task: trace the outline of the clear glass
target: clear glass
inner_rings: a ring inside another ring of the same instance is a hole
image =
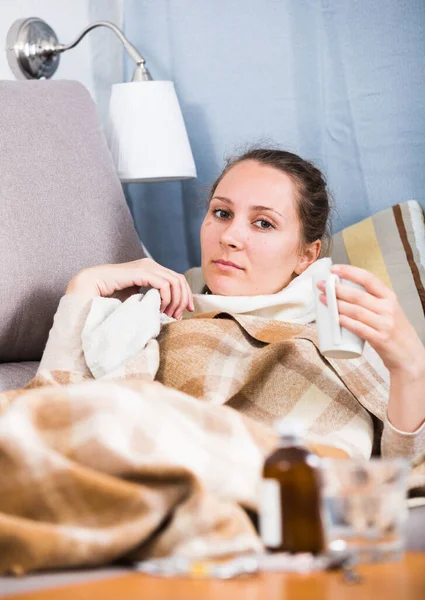
[[[409,470],[409,462],[403,458],[387,459],[374,458],[368,461],[351,459],[345,460],[329,459],[322,461],[323,487],[323,514],[327,551],[332,554],[346,554],[352,557],[353,561],[360,563],[401,559],[405,545],[405,527],[408,515],[406,499],[407,491],[407,477]]]

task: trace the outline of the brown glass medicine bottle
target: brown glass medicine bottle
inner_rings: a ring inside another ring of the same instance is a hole
[[[305,553],[320,554],[324,549],[324,538],[321,505],[321,480],[319,468],[319,458],[303,446],[303,428],[297,423],[281,420],[276,423],[276,429],[279,436],[279,446],[264,462],[259,517],[261,538],[267,550],[273,552]]]

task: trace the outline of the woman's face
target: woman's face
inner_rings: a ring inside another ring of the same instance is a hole
[[[206,284],[213,294],[235,296],[273,294],[285,287],[296,274],[301,274],[317,257],[321,242],[316,242],[314,250],[308,248],[300,255],[301,225],[296,208],[296,189],[290,177],[278,169],[250,160],[246,160],[232,167],[217,186],[201,228],[202,273]]]

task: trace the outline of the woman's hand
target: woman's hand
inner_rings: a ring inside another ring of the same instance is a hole
[[[334,265],[331,271],[342,278],[363,285],[365,291],[342,284],[336,286],[337,305],[340,313],[340,324],[367,341],[381,357],[390,374],[390,390],[387,411],[388,419],[393,426],[404,432],[415,432],[425,421],[424,391],[425,387],[425,348],[412,325],[401,308],[395,293],[382,283],[379,278],[365,270],[349,265]],[[324,282],[319,282],[318,288],[324,292]],[[321,301],[326,304],[325,294],[320,294]]]
[[[349,265],[333,265],[331,271],[340,277],[362,285],[366,291],[342,284],[336,285],[336,293],[341,325],[367,341],[381,357],[385,365],[391,373],[408,371],[414,376],[425,372],[425,349],[414,328],[408,320],[398,301],[396,294],[385,285],[378,277],[363,269]],[[323,293],[325,289],[324,282],[319,282],[318,287]],[[320,299],[326,305],[325,294],[321,294]]]
[[[70,294],[81,293],[93,296],[109,297],[114,296],[122,300],[137,292],[140,287],[152,287],[160,291],[161,301],[161,311],[171,317],[180,318],[185,309],[194,310],[192,293],[188,283],[184,276],[160,265],[153,260],[148,258],[120,264],[110,264],[87,268],[79,272],[69,283],[65,293]]]

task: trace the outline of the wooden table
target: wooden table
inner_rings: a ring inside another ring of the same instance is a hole
[[[240,598],[244,600],[417,600],[425,600],[425,553],[407,553],[402,562],[367,565],[358,568],[357,572],[362,576],[362,583],[348,584],[344,581],[340,572],[303,575],[270,573],[227,581],[207,580],[162,579],[136,573],[131,573],[109,579],[15,595],[7,596],[8,600],[196,600],[234,600]]]

